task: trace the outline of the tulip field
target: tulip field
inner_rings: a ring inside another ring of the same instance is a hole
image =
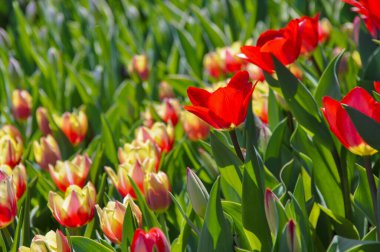
[[[0,252],[171,252],[324,251],[380,251],[380,12],[380,0],[173,0],[169,1],[135,0],[3,0],[0,4]]]

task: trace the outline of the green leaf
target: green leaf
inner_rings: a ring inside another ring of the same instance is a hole
[[[123,229],[122,234],[123,234],[122,238],[121,249],[123,251],[128,251],[128,248],[132,243],[134,233],[138,226],[132,212],[131,206],[127,207],[123,221]]]
[[[34,177],[27,187],[24,205],[25,212],[24,210],[24,221],[22,229],[22,240],[21,244],[25,246],[29,245],[31,241],[30,236],[31,232],[30,227],[31,223],[30,222],[30,214],[31,194],[34,190],[38,177]]]
[[[376,241],[364,241],[349,239],[343,237],[337,236],[335,236],[326,252],[344,251],[347,252],[356,252],[362,251],[371,252],[375,252],[380,250],[380,243]]]
[[[118,161],[117,150],[114,138],[113,139],[113,134],[108,122],[104,115],[102,113],[101,117],[102,127],[102,137],[104,144],[105,147],[106,145],[105,152],[105,153],[107,157],[112,163],[115,167],[118,166]]]
[[[71,236],[71,238],[72,246],[75,251],[76,252],[86,252],[90,251],[103,252],[112,252],[114,251],[110,249],[100,243],[93,240],[85,237],[75,236]]]
[[[173,87],[173,89],[179,93],[180,95],[187,96],[187,91],[188,87],[193,86],[199,86],[199,84],[197,81],[190,77],[185,75],[175,74],[171,75],[168,75],[165,79],[169,84],[169,85]]]
[[[21,231],[22,227],[24,223],[24,215],[25,215],[24,211],[25,211],[23,207],[22,206],[19,212],[18,220],[16,228],[14,235],[13,243],[11,248],[11,252],[17,252],[19,245],[20,247]]]

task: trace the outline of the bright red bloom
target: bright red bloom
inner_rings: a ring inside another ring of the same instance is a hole
[[[353,89],[339,102],[329,97],[324,97],[322,101],[324,106],[322,110],[331,130],[345,147],[353,153],[361,156],[372,155],[376,153],[377,151],[367,144],[361,137],[357,131],[347,112],[341,104],[345,104],[357,110],[370,117],[374,120],[380,123],[380,103],[376,102],[366,90],[360,87],[357,87]]]
[[[217,129],[227,129],[238,126],[245,120],[249,103],[254,87],[250,81],[249,83],[249,75],[247,71],[242,71],[234,75],[226,87],[222,87],[211,93],[203,89],[194,87],[188,88],[187,92],[190,100],[193,105],[191,106],[185,106],[185,109],[201,118],[203,120],[212,126]]]
[[[318,13],[316,16],[312,18],[307,16],[302,17],[296,20],[298,21],[301,34],[302,45],[301,46],[301,54],[306,54],[314,50],[317,45],[318,45],[319,37],[319,24],[318,20],[320,15]]]
[[[374,84],[375,91],[380,94],[380,81],[375,81]]]
[[[344,2],[353,6],[352,10],[355,12],[359,13],[359,14],[363,20],[368,30],[373,37],[377,37],[377,33],[380,29],[380,5],[378,0],[341,0]]]
[[[141,229],[137,229],[134,234],[133,239],[133,241],[131,247],[131,252],[154,252],[152,251],[161,252],[170,252],[170,246],[163,232],[158,228],[152,228],[146,233]]]
[[[298,20],[291,20],[285,28],[277,30],[269,30],[261,34],[257,42],[256,46],[245,46],[241,47],[242,53],[246,56],[248,61],[258,66],[264,70],[269,73],[274,73],[274,64],[272,58],[273,54],[282,64],[287,65],[293,63],[298,57],[300,53],[301,47],[301,33],[299,28],[299,24]]]

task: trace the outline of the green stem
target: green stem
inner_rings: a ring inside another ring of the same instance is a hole
[[[323,72],[321,68],[319,66],[316,60],[316,59],[312,53],[310,56],[310,58],[315,68],[319,75],[320,76],[321,76]]]
[[[379,240],[380,236],[380,230],[378,226],[379,220],[377,205],[377,192],[376,185],[373,173],[372,172],[371,157],[369,156],[364,156],[364,163],[366,171],[368,181],[370,189],[374,212],[375,221],[377,233],[377,240]]]
[[[238,142],[235,128],[229,131],[230,137],[234,146],[235,150],[236,153],[240,160],[244,163],[244,159],[243,155],[241,151],[241,149]]]
[[[293,132],[295,128],[293,120],[293,114],[289,111],[287,111],[286,114],[288,121],[288,125],[290,129],[291,133]]]
[[[70,235],[71,236],[80,236],[81,234],[81,228],[79,227],[77,228],[68,228]]]

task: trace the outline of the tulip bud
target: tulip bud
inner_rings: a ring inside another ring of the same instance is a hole
[[[20,138],[14,138],[9,135],[4,135],[0,137],[0,164],[6,164],[13,168],[15,166],[21,161],[21,159],[23,151],[23,144],[21,140],[20,142]]]
[[[1,165],[0,166],[0,171],[3,171],[7,176],[12,177],[14,190],[17,199],[20,199],[23,195],[26,190],[27,182],[27,176],[25,167],[23,164],[19,164],[12,169],[11,167],[5,164]]]
[[[126,211],[130,206],[133,216],[140,227],[142,224],[142,214],[138,206],[134,202],[130,195],[127,195],[124,199],[123,204],[118,201],[108,201],[107,206],[102,209],[97,204],[96,207],[99,218],[101,228],[106,237],[110,239],[114,243],[120,244],[122,240],[122,236],[124,217]]]
[[[329,39],[331,33],[333,28],[330,22],[327,18],[324,18],[319,21],[318,32],[318,39],[320,43],[322,43]]]
[[[269,123],[268,122],[268,105],[269,85],[265,82],[261,83],[258,83],[255,88],[255,92],[253,92],[252,99],[252,107],[254,114],[265,124]]]
[[[0,137],[5,136],[3,135],[8,135],[12,138],[22,143],[22,138],[21,134],[17,128],[12,125],[4,125],[0,130]]]
[[[57,161],[61,159],[61,155],[59,147],[57,143],[54,138],[50,135],[46,136],[48,137],[41,137],[40,142],[34,141],[33,149],[34,151],[35,160],[43,170],[48,171],[49,169],[49,165],[55,165]]]
[[[259,128],[259,148],[264,151],[266,148],[269,142],[270,138],[272,134],[272,133],[267,125],[261,124]]]
[[[278,233],[278,226],[280,217],[276,206],[281,205],[281,204],[276,196],[270,189],[266,189],[265,196],[265,211],[266,217],[271,233],[275,235]]]
[[[148,106],[145,110],[140,113],[142,115],[140,116],[143,120],[143,125],[149,128],[151,128],[153,125],[155,121],[155,118],[154,120],[151,110],[150,106],[149,108]]]
[[[182,116],[182,120],[183,128],[188,138],[193,141],[202,140],[206,139],[209,133],[210,129],[210,128],[209,124],[208,124],[198,117],[191,113],[186,111],[183,111]]]
[[[32,108],[32,98],[30,94],[25,90],[19,90],[17,89],[13,91],[12,96],[12,112],[15,119],[20,120],[25,120],[30,116]]]
[[[171,99],[164,99],[162,103],[162,104],[155,106],[157,113],[164,122],[167,123],[171,122],[173,126],[177,126],[176,125],[179,119],[179,115],[181,110],[181,107],[177,99],[169,98]]]
[[[20,83],[22,79],[23,75],[23,72],[21,67],[19,63],[15,58],[11,57],[9,61],[8,71],[9,73],[10,81],[15,84],[15,85]]]
[[[259,67],[253,64],[248,64],[246,68],[252,80],[255,81],[263,82],[265,81],[265,77],[262,69]]]
[[[140,164],[139,162],[134,163],[136,164],[131,164],[127,163],[120,165],[116,174],[113,169],[109,167],[105,167],[106,172],[112,181],[114,185],[122,196],[123,198],[129,194],[136,200],[136,195],[130,182],[129,177],[132,179],[142,192],[144,192],[144,179],[145,173],[144,168],[144,164]]]
[[[131,248],[131,252],[170,252],[170,246],[164,234],[160,229],[155,227],[155,228],[150,229],[146,234],[142,229],[137,229],[134,234],[132,243]]]
[[[204,217],[205,215],[208,202],[209,198],[209,195],[206,189],[201,181],[195,173],[189,168],[187,168],[187,191],[194,210],[199,216]]]
[[[131,63],[128,68],[129,68],[129,72],[133,74],[137,74],[142,80],[147,80],[149,76],[148,59],[148,57],[147,56],[143,54],[143,55],[134,55]]]
[[[171,198],[169,194],[171,190],[168,177],[164,172],[160,171],[157,173],[148,173],[144,180],[144,189],[146,201],[148,206],[154,211],[163,212],[170,206],[171,202]]]
[[[296,230],[296,226],[293,220],[291,219],[287,224],[285,228],[286,238],[287,243],[289,251],[292,252],[296,252],[301,251],[300,244],[297,235]]]
[[[207,54],[206,54],[203,60],[203,65],[209,75],[215,78],[219,78],[223,74],[222,63],[219,55],[215,52],[211,52]]]
[[[32,241],[30,248],[25,247],[23,246],[19,248],[18,252],[69,252],[71,251],[70,246],[68,240],[63,234],[60,230],[56,229],[58,230],[55,232],[51,230],[45,236],[41,235],[35,235]]]
[[[61,129],[66,136],[73,145],[77,145],[81,143],[84,139],[86,135],[88,128],[88,123],[86,114],[81,110],[77,111],[75,111],[71,113],[67,112],[64,113],[61,118],[55,116],[55,119],[57,124]]]
[[[53,180],[57,186],[61,191],[65,192],[67,188],[71,185],[75,185],[82,188],[85,183],[88,174],[92,163],[91,159],[86,155],[77,155],[73,160],[69,161],[65,161],[63,162],[59,160],[57,162],[54,166],[50,164],[49,169],[50,174]]]
[[[175,96],[173,89],[166,81],[161,81],[159,85],[159,96],[160,100],[164,100],[166,98],[174,98]]]
[[[45,136],[51,134],[52,132],[52,130],[51,130],[48,118],[48,113],[46,109],[42,107],[39,107],[36,112],[37,123],[41,131]]]
[[[222,48],[218,50],[217,51],[221,58],[223,63],[223,70],[226,74],[231,73],[235,73],[241,70],[244,65],[247,64],[240,58],[236,56],[240,53],[240,49],[241,45],[240,42],[235,42],[229,47]]]
[[[119,162],[122,164],[128,163],[132,165],[137,162],[144,165],[144,170],[149,171],[157,171],[159,165],[160,159],[160,155],[158,150],[154,143],[150,141],[143,142],[135,140],[131,143],[126,143],[123,148],[119,148],[118,153]]]
[[[0,171],[0,229],[1,229],[9,225],[14,219],[17,214],[17,202],[16,195],[14,191],[13,182],[12,177],[9,177],[4,171]]]
[[[204,168],[208,171],[207,172],[215,178],[220,174],[215,160],[211,156],[208,152],[201,148],[199,148],[198,151],[200,155],[200,157],[203,163]]]
[[[11,44],[7,31],[0,27],[0,47],[3,47],[9,49],[11,46]]]
[[[49,193],[48,206],[52,213],[54,217],[61,225],[72,228],[76,227],[80,227],[86,224],[93,219],[96,200],[96,192],[94,187],[91,182],[88,182],[86,186],[82,189],[76,185],[72,185],[68,187],[65,193],[65,197],[63,198],[58,194],[54,192],[50,191]]]
[[[169,122],[168,126],[161,122],[160,122],[155,122],[151,129],[149,129],[145,127],[141,127],[137,130],[136,134],[136,138],[138,141],[142,141],[144,142],[148,141],[152,141],[157,144],[158,148],[159,147],[161,152],[168,152],[172,149],[174,142],[174,128],[170,122]]]

